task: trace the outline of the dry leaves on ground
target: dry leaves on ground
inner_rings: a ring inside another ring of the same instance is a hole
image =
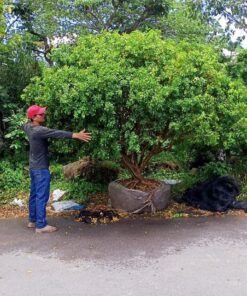
[[[93,219],[92,224],[100,223],[105,224],[110,222],[117,222],[121,219],[128,218],[144,217],[146,219],[155,217],[165,219],[196,217],[221,216],[247,216],[247,213],[241,210],[230,210],[226,213],[215,212],[211,212],[198,209],[188,206],[184,204],[180,204],[172,201],[169,205],[168,208],[163,211],[155,213],[149,213],[132,215],[124,211],[118,211],[118,217],[116,217],[111,221],[107,219]],[[107,193],[101,193],[90,196],[90,202],[87,207],[87,210],[92,211],[108,211],[112,210],[109,204],[109,199]],[[0,219],[13,218],[24,217],[28,217],[28,210],[27,206],[20,208],[16,206],[8,205],[4,205],[0,207]],[[78,211],[74,211],[68,212],[57,213],[52,210],[51,206],[47,206],[47,216],[58,217],[76,217],[79,213]]]

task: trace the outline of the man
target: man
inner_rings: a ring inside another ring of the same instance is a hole
[[[28,228],[36,228],[36,233],[50,233],[56,231],[56,227],[48,225],[46,219],[46,206],[49,198],[50,188],[50,174],[49,169],[48,146],[48,138],[67,139],[77,139],[86,142],[90,141],[91,137],[91,134],[84,131],[77,133],[52,129],[43,126],[45,119],[46,107],[41,107],[37,105],[31,105],[27,111],[27,116],[30,121],[23,126],[23,128],[28,138],[30,147],[29,160],[29,165],[31,181],[31,186],[29,200],[29,219]]]

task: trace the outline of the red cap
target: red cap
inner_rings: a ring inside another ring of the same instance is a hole
[[[34,105],[30,106],[27,110],[27,117],[30,119],[39,114],[44,114],[46,111],[46,107],[42,107],[37,105]]]

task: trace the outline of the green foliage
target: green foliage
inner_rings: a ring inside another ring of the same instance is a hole
[[[181,40],[197,41],[201,42],[207,40],[213,41],[218,39],[218,36],[212,36],[212,32],[216,31],[216,26],[209,23],[204,19],[202,13],[199,9],[195,10],[192,1],[171,1],[169,13],[159,21],[161,23],[156,25],[162,32],[166,38],[173,38]],[[221,31],[220,30],[217,26],[217,31]]]
[[[6,168],[4,172],[1,173],[0,182],[0,186],[2,189],[3,190],[11,189],[22,185],[23,179],[23,175],[21,171],[19,170],[17,171],[10,168]]]
[[[101,159],[118,159],[124,155],[128,168],[132,165],[138,166],[140,170],[144,168],[150,158],[156,153],[178,145],[189,146],[196,144],[220,147],[239,149],[239,138],[244,146],[245,130],[236,130],[237,127],[245,128],[246,108],[244,107],[246,100],[246,87],[239,81],[232,81],[225,69],[224,65],[220,63],[218,54],[208,45],[183,41],[178,43],[172,40],[163,40],[157,31],[142,33],[137,31],[130,34],[105,33],[99,36],[88,35],[80,39],[76,47],[64,46],[54,51],[53,57],[56,63],[56,67],[44,70],[42,77],[33,79],[32,83],[25,91],[23,98],[29,103],[37,102],[49,107],[50,117],[47,122],[59,128],[71,130],[79,130],[85,128],[93,133],[93,140],[88,144],[83,146],[77,143],[61,144],[60,150],[66,152],[71,151]]]
[[[226,35],[233,36],[237,29],[241,29],[243,33],[239,41],[242,39],[247,29],[246,17],[247,13],[247,8],[245,0],[209,0],[189,0],[185,1],[193,5],[195,11],[200,11],[205,19],[206,19],[208,23],[215,23],[218,16],[219,17],[224,17],[225,21],[225,26],[224,30]]]
[[[28,196],[30,187],[30,180],[28,167],[27,167],[25,162],[23,162],[16,160],[17,161],[11,160],[4,160],[0,161],[0,204],[7,203],[11,201],[16,197],[21,195]],[[88,182],[82,179],[77,179],[73,181],[68,180],[64,178],[63,173],[63,166],[58,164],[53,163],[51,166],[51,174],[52,178],[51,185],[51,192],[56,189],[60,189],[66,191],[65,199],[72,199],[78,202],[84,203],[88,201],[90,195],[99,192],[104,192],[107,190],[106,185],[98,183],[94,183]]]
[[[0,41],[1,39],[4,35],[5,28],[5,24],[3,14],[3,2],[0,2]]]
[[[247,182],[247,155],[240,157],[232,157],[231,161],[230,159],[230,164],[232,169],[233,175],[237,177],[238,179],[244,181],[242,182]]]
[[[30,46],[35,54],[47,61],[50,66],[53,66],[53,61],[50,55],[52,49],[58,42],[62,42],[64,36],[69,43],[75,43],[77,36],[81,36],[86,33],[95,34],[99,34],[103,31],[129,33],[135,30],[145,31],[151,29],[158,29],[162,31],[163,36],[180,40],[185,39],[196,41],[200,41],[215,42],[221,46],[230,40],[229,36],[233,32],[228,28],[224,31],[216,20],[215,16],[222,13],[224,16],[233,14],[229,24],[235,21],[235,27],[239,26],[239,19],[237,15],[243,20],[243,15],[244,7],[239,8],[233,1],[227,1],[227,12],[223,8],[222,1],[201,1],[197,0],[193,1],[161,0],[136,0],[132,1],[128,0],[120,1],[108,0],[104,1],[100,0],[89,1],[81,0],[74,1],[70,0],[49,1],[29,0],[5,0],[7,24],[8,38],[16,34],[22,35],[24,39],[28,39]],[[234,9],[230,10],[232,4]]]
[[[238,196],[238,200],[243,201],[247,201],[247,182],[246,182],[242,184],[242,191],[239,197]]]
[[[138,0],[132,1],[128,0],[122,1],[101,0],[91,1],[79,0],[75,1],[67,0],[51,1],[23,0],[17,1],[9,0],[7,1],[13,8],[11,11],[12,16],[20,17],[19,26],[24,28],[30,32],[32,31],[41,36],[67,35],[65,34],[76,32],[77,34],[83,32],[99,33],[103,30],[118,30],[122,32],[129,32],[134,30],[152,26],[158,21],[159,17],[167,14],[169,9],[170,1],[164,0]]]
[[[239,184],[241,184],[242,189],[239,198],[241,200],[247,200],[247,181],[246,177],[247,165],[247,160],[245,156],[240,159],[236,159],[236,163],[222,162],[221,161],[215,162],[210,162],[206,164],[199,169],[195,172],[189,170],[182,166],[185,160],[184,158],[181,164],[180,160],[182,155],[180,155],[177,153],[166,153],[162,152],[158,157],[155,157],[155,163],[163,163],[166,161],[171,161],[180,165],[181,169],[172,171],[172,170],[159,169],[150,173],[147,177],[159,180],[171,179],[176,180],[180,180],[181,183],[172,186],[172,194],[174,197],[178,197],[182,195],[186,189],[194,186],[197,182],[201,182],[218,176],[229,175],[236,179]]]
[[[224,123],[223,127],[222,136],[224,148],[229,151],[233,151],[236,154],[242,155],[246,155],[247,147],[247,93],[246,88],[243,84],[241,80],[237,80],[230,84],[231,88],[228,91],[228,104],[224,106],[224,105],[220,108],[223,113],[224,111],[224,118],[222,118]]]
[[[6,203],[10,201],[18,195],[27,192],[29,189],[29,185],[28,170],[26,170],[22,165],[24,164],[17,164],[13,162],[11,162],[7,160],[3,160],[1,161],[0,162],[0,204]]]
[[[162,17],[166,16],[169,10],[170,0],[138,0],[132,1],[128,0],[120,1],[114,1],[110,0],[104,1],[100,0],[92,1],[76,1],[66,0],[50,1],[28,0],[4,0],[5,3],[8,8],[6,12],[8,23],[8,37],[17,34],[21,34],[24,40],[28,38],[34,53],[39,57],[41,56],[51,66],[53,66],[53,62],[50,56],[50,52],[57,42],[63,42],[63,37],[70,43],[75,41],[79,35],[84,35],[85,33],[98,34],[105,30],[109,31],[130,32],[137,29],[144,30],[147,28],[154,28]]]
[[[56,181],[52,183],[51,189],[52,191],[59,188],[60,189],[66,191],[66,193],[64,197],[65,200],[69,200],[71,199],[80,203],[84,203],[88,202],[89,198],[89,195],[99,192],[103,192],[107,191],[107,187],[105,185],[88,182],[84,180],[73,180],[75,181],[59,180],[61,181]]]
[[[27,121],[25,114],[26,113],[14,113],[9,117],[4,119],[4,122],[8,123],[8,131],[5,135],[5,139],[7,139],[8,140],[6,145],[17,154],[18,153],[23,153],[24,147],[25,149],[25,143],[27,146],[27,141],[25,141],[26,138],[22,129],[22,125]]]
[[[36,75],[39,75],[40,68],[38,63],[35,59],[32,53],[27,40],[23,40],[20,35],[15,35],[13,38],[9,39],[5,46],[2,50],[0,48],[0,85],[5,89],[7,96],[1,97],[0,100],[1,105],[11,103],[18,106],[10,106],[10,110],[12,111],[13,107],[17,108],[21,105],[20,96],[23,90],[30,81],[30,78]]]
[[[230,60],[229,65],[229,71],[233,77],[237,78],[241,78],[244,82],[246,86],[247,84],[247,49],[243,49],[236,53],[236,58]]]
[[[0,114],[0,136],[4,136],[6,140],[4,146],[5,150],[5,154],[13,153],[16,151],[18,154],[21,149],[21,143],[24,139],[24,136],[21,131],[20,127],[24,120],[26,105],[21,101],[20,96],[23,90],[30,82],[31,76],[39,75],[40,67],[38,62],[36,62],[26,41],[24,42],[21,36],[17,35],[5,42],[4,46],[0,47],[0,107],[1,105]]]
[[[67,199],[72,199],[78,202],[83,203],[87,202],[90,194],[93,194],[99,192],[103,192],[107,190],[107,189],[106,185],[98,183],[94,183],[78,178],[72,181],[70,180],[65,179],[63,175],[63,166],[58,164],[53,163],[50,168],[51,172],[52,179],[51,184],[51,192],[56,189],[60,189],[65,191],[67,192],[64,198]]]
[[[203,166],[202,171],[201,169],[201,174],[206,178],[210,178],[215,176],[219,176],[228,175],[231,173],[231,168],[227,163],[218,161],[219,162],[210,162]]]

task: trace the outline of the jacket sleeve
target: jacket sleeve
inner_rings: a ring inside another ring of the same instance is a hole
[[[45,127],[39,126],[36,131],[35,135],[41,138],[49,138],[66,139],[71,139],[73,134],[72,132],[59,130],[53,129],[52,129]]]

